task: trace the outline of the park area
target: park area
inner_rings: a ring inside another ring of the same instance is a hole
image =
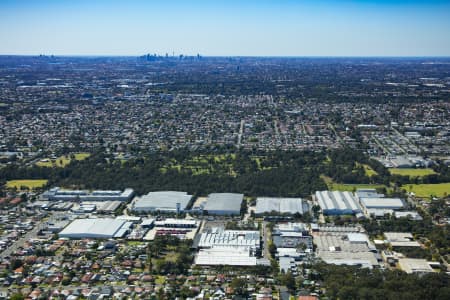
[[[349,192],[355,191],[358,189],[376,189],[389,188],[385,185],[381,184],[349,184],[337,183],[333,181],[330,177],[324,176],[322,175],[321,177],[325,182],[328,188],[328,190],[333,191],[351,191]]]
[[[45,158],[36,163],[37,166],[44,167],[58,167],[62,168],[68,165],[73,159],[76,160],[80,161],[85,159],[89,157],[91,155],[88,153],[76,153],[72,155],[64,155],[59,157],[55,159]]]
[[[392,168],[388,171],[393,175],[397,175],[413,177],[421,177],[433,174],[437,174],[436,173],[433,169],[427,168],[422,169],[418,168]]]
[[[438,184],[410,184],[404,185],[403,184],[402,189],[404,189],[408,192],[413,192],[416,196],[417,197],[430,199],[432,195],[433,196],[438,197],[443,197],[449,195],[450,195],[450,183],[440,183]]]
[[[217,154],[213,155],[199,155],[183,161],[178,161],[173,159],[159,170],[163,173],[165,173],[169,170],[185,171],[190,170],[193,175],[210,174],[218,173],[233,176],[237,176],[236,163],[236,154]],[[255,170],[267,170],[272,169],[272,166],[266,164],[267,156],[251,156],[250,158]]]
[[[47,184],[48,180],[44,179],[26,179],[22,180],[11,180],[6,182],[6,187],[9,188],[16,188],[17,190],[21,190],[25,189],[32,190],[37,188],[41,188],[45,186]]]

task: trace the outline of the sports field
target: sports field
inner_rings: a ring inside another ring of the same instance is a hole
[[[433,174],[437,174],[436,173],[433,169],[427,168],[423,169],[409,168],[393,168],[389,169],[389,172],[394,175],[398,175],[414,177],[420,177]]]
[[[16,187],[17,189],[21,189],[21,187],[26,187],[29,189],[41,188],[47,184],[48,180],[44,179],[35,179],[29,180],[31,179],[26,179],[24,180],[13,180],[7,181],[6,186],[7,188],[11,188]]]
[[[413,192],[417,197],[424,198],[430,198],[431,195],[438,197],[442,197],[448,195],[450,195],[450,183],[441,183],[439,184],[410,184],[404,185],[403,184],[402,189],[404,189],[408,192]]]

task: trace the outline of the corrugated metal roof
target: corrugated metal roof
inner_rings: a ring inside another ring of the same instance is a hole
[[[360,200],[362,205],[367,208],[385,208],[390,209],[388,208],[394,209],[398,209],[403,208],[404,204],[402,200],[398,198],[361,198]]]
[[[233,211],[240,212],[241,204],[243,200],[243,194],[231,193],[213,193],[208,196],[208,200],[204,208],[205,210],[210,211]]]
[[[69,237],[80,238],[84,237],[101,238],[109,238],[114,236],[124,225],[127,221],[114,219],[104,218],[99,218],[97,219],[76,219],[71,223],[62,231],[59,234],[60,237]]]
[[[360,205],[358,203],[352,193],[347,191],[343,192],[339,191],[316,191],[315,195],[319,205],[324,212],[347,213],[356,213],[361,211]]]
[[[257,201],[255,213],[257,214],[261,214],[265,212],[270,212],[275,211],[279,213],[290,213],[294,214],[298,212],[299,213],[303,214],[303,200],[300,198],[280,198],[262,197],[258,197]]]
[[[160,191],[158,192],[151,192],[144,196],[140,197],[135,200],[133,205],[133,209],[138,210],[155,210],[168,211],[166,210],[176,211],[177,207],[177,203],[180,203],[180,209],[183,210],[185,209],[192,197],[192,195],[188,195],[186,192],[170,191]]]
[[[225,265],[248,266],[253,266],[257,264],[257,260],[256,257],[250,255],[249,251],[238,248],[234,249],[226,248],[213,248],[211,249],[201,249],[197,255],[195,259],[195,264],[200,265]]]

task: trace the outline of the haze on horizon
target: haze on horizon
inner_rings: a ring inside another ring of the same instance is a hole
[[[411,0],[380,1],[370,0],[307,0],[303,1],[249,0],[207,1],[157,0],[153,1],[133,0],[124,1],[110,0],[81,0],[77,1],[57,0],[14,1],[2,0],[0,4],[0,54],[35,55],[39,54],[68,55],[140,55],[146,53],[164,54],[169,53],[194,55],[198,53],[211,56],[450,56],[450,1],[431,0],[427,1]]]

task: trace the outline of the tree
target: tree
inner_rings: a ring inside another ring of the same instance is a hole
[[[280,277],[280,283],[288,288],[289,290],[294,291],[295,291],[296,285],[295,278],[289,270],[286,274],[281,274]]]
[[[234,291],[236,294],[240,295],[244,295],[246,294],[246,290],[247,284],[245,280],[245,279],[240,278],[236,277],[231,281],[230,286]]]
[[[272,242],[269,242],[268,249],[272,256],[273,257],[274,257],[277,250],[277,249],[276,245]]]
[[[10,299],[13,300],[23,300],[25,299],[24,295],[23,295],[20,293],[14,293],[16,294],[12,294]]]

